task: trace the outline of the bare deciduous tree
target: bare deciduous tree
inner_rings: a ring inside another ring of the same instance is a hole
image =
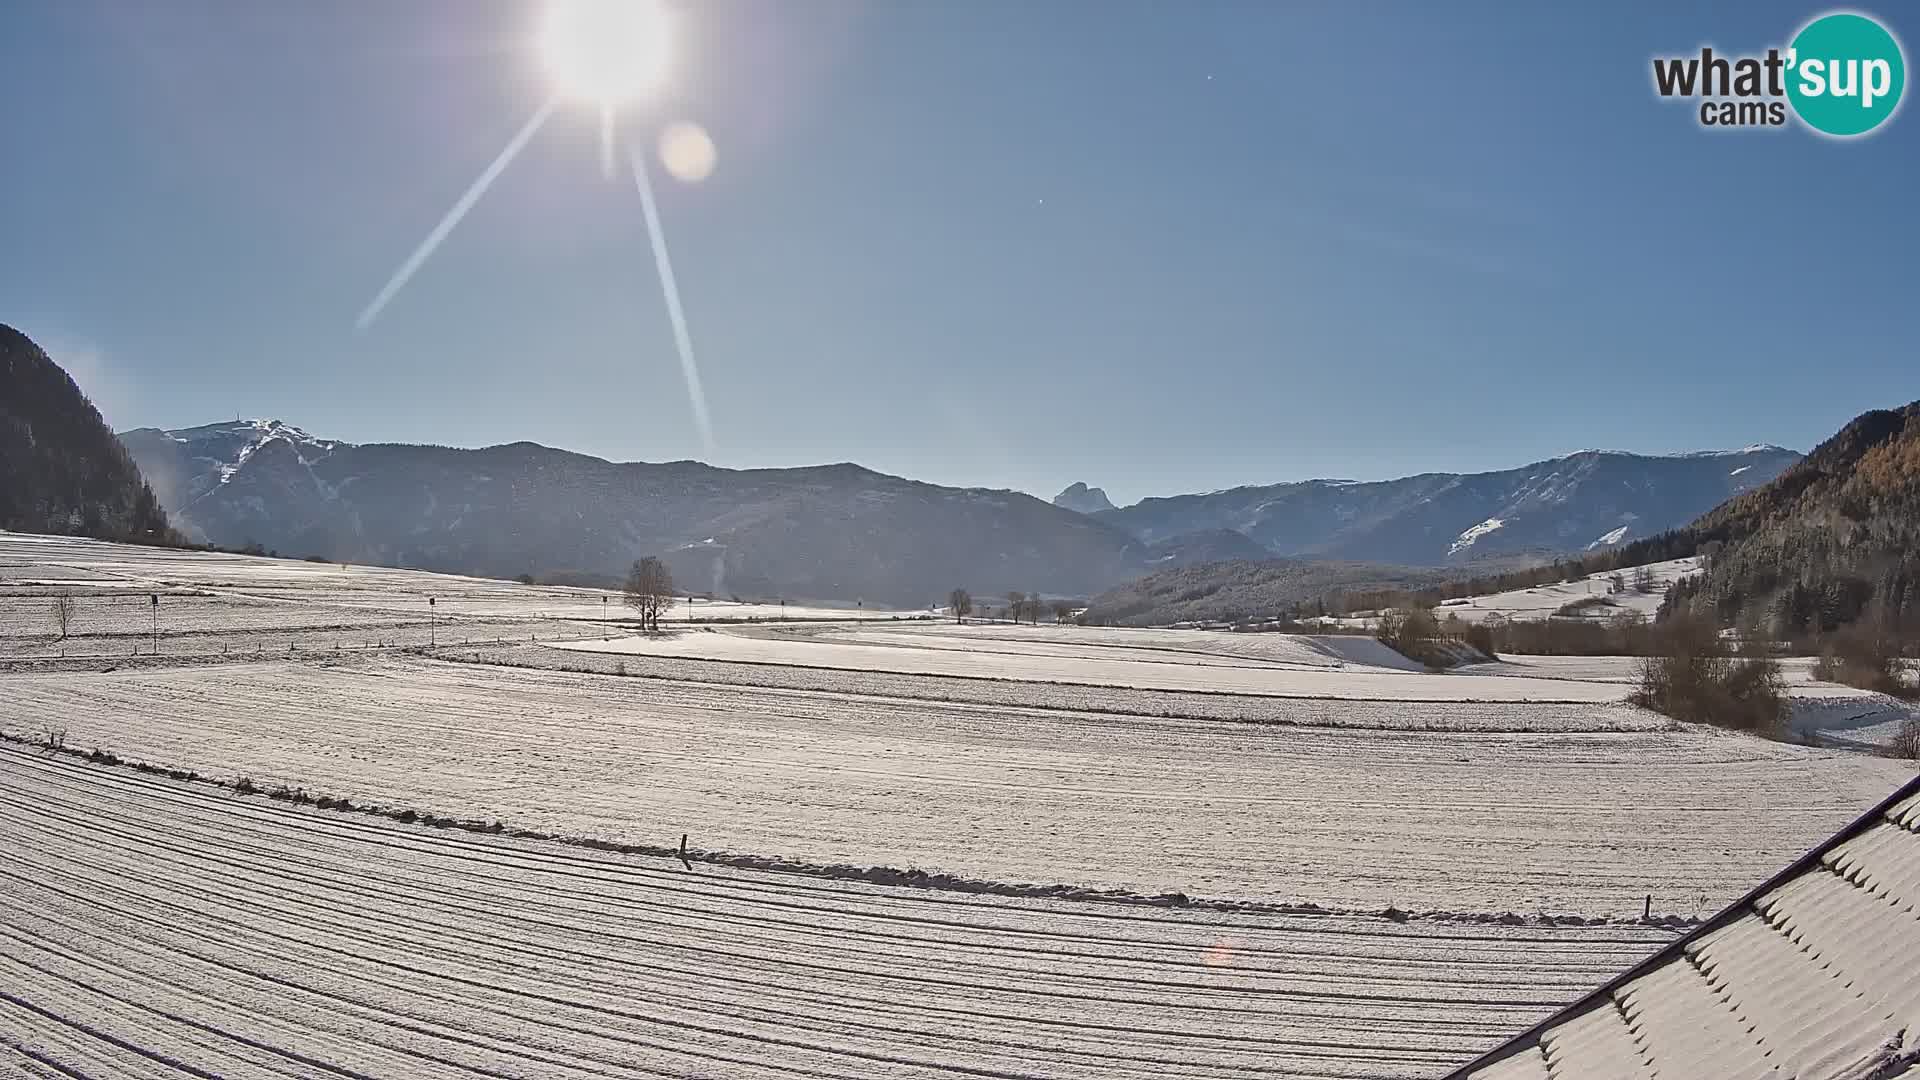
[[[1889,751],[1893,756],[1910,760],[1920,761],[1920,718],[1910,715],[1903,720],[1889,745]]]
[[[61,595],[53,598],[52,605],[52,611],[57,628],[59,640],[66,640],[69,636],[71,623],[74,611],[74,601],[70,595]]]
[[[956,618],[956,623],[962,623],[973,610],[973,603],[969,592],[963,588],[955,588],[950,594],[948,600],[948,610]]]
[[[637,611],[643,631],[658,632],[661,616],[674,600],[674,586],[671,574],[664,562],[656,556],[647,556],[633,563],[624,588],[625,602]]]
[[[1056,600],[1051,607],[1057,623],[1066,623],[1072,616],[1076,608],[1071,602],[1063,600]]]

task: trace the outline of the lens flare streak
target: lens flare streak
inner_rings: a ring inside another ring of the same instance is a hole
[[[516,134],[415,250],[402,264],[382,290],[357,318],[356,325],[360,331],[366,330],[465,216],[553,113],[559,102],[557,95],[545,103]]]
[[[602,103],[600,111],[600,145],[602,177],[611,182],[615,176],[615,126],[614,109],[612,103]]]
[[[641,199],[643,213],[659,275],[694,419],[706,450],[710,453],[714,447],[711,424],[676,281],[661,226],[652,186],[647,171],[643,151],[635,147],[630,154],[635,185]]]

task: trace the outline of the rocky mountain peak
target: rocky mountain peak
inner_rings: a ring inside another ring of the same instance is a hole
[[[1085,482],[1075,482],[1064,489],[1051,500],[1053,505],[1080,513],[1090,514],[1116,509],[1102,488],[1090,487]]]

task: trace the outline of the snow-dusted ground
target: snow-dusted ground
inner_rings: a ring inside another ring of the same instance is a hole
[[[1797,733],[1820,742],[1869,750],[1889,746],[1906,721],[1920,717],[1920,705],[1883,694],[1842,686],[1815,683],[1794,685],[1792,726]]]
[[[0,1076],[225,1076],[343,1075],[438,1079],[469,1076],[812,1078],[1046,1077],[1055,1080],[1293,1077],[1435,1077],[1651,952],[1672,935],[1656,928],[1509,926],[1333,916],[1242,915],[960,895],[674,863],[322,812],[0,747]]]
[[[1813,679],[1814,657],[1791,657],[1780,660],[1790,699],[1789,728],[1802,738],[1863,750],[1874,750],[1888,745],[1908,717],[1920,717],[1920,706],[1882,694]],[[1462,673],[1485,674],[1631,686],[1637,679],[1638,660],[1630,657],[1544,657],[1509,655],[1499,661],[1460,669]]]
[[[138,547],[81,539],[0,532],[0,656],[127,655],[158,630],[163,653],[216,653],[231,649],[364,647],[369,644],[424,644],[432,640],[541,640],[625,632],[622,622],[631,616],[618,592],[559,586],[523,586],[515,582],[385,568]],[[665,617],[669,623],[833,619],[887,621],[926,613],[700,600],[676,603]],[[58,641],[49,605],[58,594],[74,600],[70,639]],[[157,626],[149,596],[160,595]]]
[[[1355,667],[1415,672],[1425,669],[1369,637],[1333,635],[1296,635],[1241,633],[1209,630],[1181,630],[1006,624],[943,621],[880,627],[807,627],[778,630],[789,636],[864,643],[956,650],[1088,658],[1125,658],[1139,661],[1195,665],[1274,666],[1321,670]]]
[[[0,1075],[140,1075],[184,1066],[203,1075],[898,1077],[1401,1077],[1439,1074],[1652,951],[1663,930],[1362,917],[1379,910],[1633,918],[1649,894],[1659,914],[1708,914],[1885,794],[1911,766],[1838,748],[1808,748],[1681,726],[1623,704],[1632,660],[1520,658],[1458,674],[1430,676],[1366,638],[876,622],[737,626],[603,642],[592,591],[0,534],[0,730],[188,770],[569,835],[788,858],[798,863],[915,868],[979,879],[1322,906],[1346,915],[1258,915],[889,889],[825,877],[675,865],[291,807],[0,746]],[[1836,742],[1881,729],[1885,700],[1803,680],[1806,720]],[[48,660],[55,647],[109,654],[145,631],[147,592],[163,592],[162,656],[136,662]],[[49,590],[79,596],[75,640],[55,646],[44,627]],[[292,658],[235,661],[221,647],[311,638]],[[440,640],[440,658],[352,649],[353,640],[418,641]]]
[[[1637,593],[1633,587],[1635,570],[1628,568],[1617,572],[1628,587],[1620,591],[1610,592],[1612,574],[1594,574],[1576,581],[1447,601],[1434,609],[1438,616],[1455,615],[1466,622],[1477,622],[1492,617],[1511,619],[1541,619],[1549,617],[1566,604],[1591,598],[1605,598],[1612,606],[1597,606],[1582,613],[1586,617],[1599,618],[1630,611],[1653,617],[1672,582],[1699,571],[1699,560],[1695,557],[1650,564],[1655,589],[1649,593]]]
[[[1263,726],[864,696],[859,675],[845,675],[843,693],[727,686],[422,660],[372,658],[335,665],[294,662],[6,677],[0,728],[32,736],[57,723],[71,744],[178,767],[564,832],[666,844],[688,830],[700,846],[829,862],[914,866],[980,877],[1378,908],[1633,914],[1649,892],[1663,912],[1709,912],[1888,791],[1908,770],[1888,759],[1774,743],[1710,730],[1511,733],[1395,731],[1396,721],[1428,722],[1428,707],[1382,702],[1300,703],[1378,717],[1373,729]]]
[[[1473,701],[1610,702],[1625,699],[1626,688],[1610,684],[1489,676],[1431,675],[1410,670],[1397,656],[1390,667],[1356,663],[1258,663],[1227,657],[1171,663],[1166,656],[1138,655],[1135,650],[1091,644],[1079,648],[1021,641],[1016,634],[1002,642],[985,644],[973,637],[943,643],[937,634],[856,635],[850,640],[772,633],[745,633],[721,630],[559,643],[556,648],[593,652],[706,659],[848,670],[1275,696],[1401,701]],[[1276,646],[1308,653],[1300,642],[1349,642],[1353,648],[1380,647],[1366,638],[1302,638],[1289,645],[1274,634]]]

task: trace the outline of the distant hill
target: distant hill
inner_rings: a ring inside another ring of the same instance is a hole
[[[1271,553],[1241,533],[1230,529],[1212,529],[1178,535],[1152,545],[1145,554],[1150,570],[1159,570],[1217,562],[1271,560]]]
[[[1106,523],[1009,491],[947,488],[889,476],[849,464],[786,469],[730,470],[694,462],[618,463],[525,442],[479,449],[387,444],[356,445],[317,437],[286,423],[264,419],[175,430],[139,429],[120,436],[183,528],[196,537],[230,547],[256,543],[285,553],[505,577],[525,572],[543,579],[618,582],[633,559],[655,553],[667,559],[681,588],[763,598],[780,597],[917,607],[941,601],[954,586],[989,596],[1016,590],[1087,596],[1151,568],[1151,548]]]
[[[1113,510],[1114,506],[1102,488],[1090,488],[1083,482],[1075,482],[1064,489],[1051,500],[1053,505],[1085,514],[1090,514]]]
[[[1864,413],[1768,484],[1737,497],[1706,514],[1664,546],[1673,551],[1687,546],[1710,554],[1708,571],[1694,589],[1678,590],[1676,600],[1710,611],[1724,623],[1760,626],[1781,637],[1827,631],[1867,616],[1920,632],[1920,401],[1901,408]]]
[[[129,455],[74,380],[22,332],[0,324],[0,529],[138,541],[174,541],[165,513]]]
[[[1207,563],[1163,570],[1095,596],[1083,618],[1094,625],[1157,626],[1189,621],[1224,622],[1273,617],[1299,604],[1310,603],[1332,592],[1419,588],[1439,581],[1447,572],[1437,569],[1332,561],[1271,559]]]
[[[1764,484],[1800,458],[1795,452],[1770,445],[1658,457],[1610,451],[1585,451],[1509,470],[1472,474],[1432,473],[1379,482],[1313,480],[1152,499],[1095,515],[1151,544],[1186,533],[1232,528],[1272,555],[1426,566],[1459,566],[1482,559],[1526,553],[1579,553],[1609,549],[1681,526],[1730,497]]]

